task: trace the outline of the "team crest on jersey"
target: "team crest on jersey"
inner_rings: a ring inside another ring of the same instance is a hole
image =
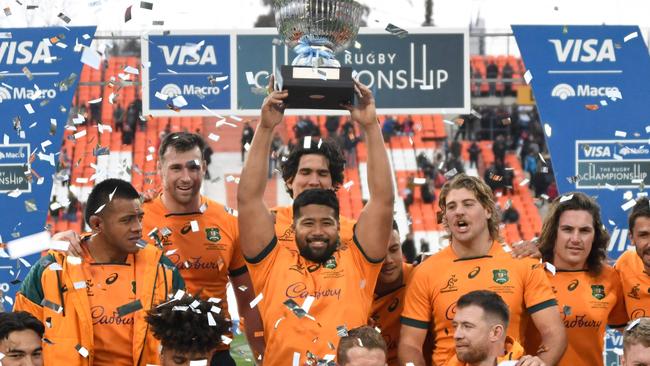
[[[324,268],[329,269],[334,269],[337,267],[337,263],[335,258],[333,257],[335,256],[331,256],[328,260],[327,259],[323,265]]]
[[[601,300],[606,297],[605,290],[605,289],[603,285],[591,285],[592,291],[592,296],[595,298],[599,300]]]
[[[221,236],[218,228],[206,228],[205,231],[207,240],[214,242],[218,242],[221,238]]]
[[[640,284],[637,283],[636,285],[632,287],[632,288],[628,294],[629,297],[636,299],[640,299],[640,294],[639,296],[640,288]]]
[[[504,284],[508,282],[509,281],[508,272],[506,269],[496,269],[494,270],[493,271],[493,281],[498,284]]]

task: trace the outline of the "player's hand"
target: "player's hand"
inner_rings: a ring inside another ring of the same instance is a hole
[[[68,255],[80,257],[82,256],[81,242],[81,238],[76,232],[71,230],[61,232],[57,233],[52,236],[52,240],[68,241],[70,244],[66,253]]]
[[[278,91],[273,91],[274,77],[272,74],[269,80],[269,84],[267,87],[268,95],[264,100],[261,109],[261,117],[260,126],[272,129],[281,122],[282,122],[286,105],[284,101],[288,96],[288,90]]]
[[[519,362],[515,365],[518,366],[546,366],[545,362],[538,357],[529,355],[524,355],[524,356],[520,358]]]
[[[511,254],[513,258],[518,258],[516,259],[525,258],[529,257],[537,259],[541,258],[541,253],[539,249],[536,244],[536,241],[522,241],[512,245],[512,249],[513,249]]]
[[[353,79],[355,91],[358,97],[358,101],[357,105],[343,105],[341,106],[349,111],[352,119],[358,123],[364,128],[373,124],[377,124],[378,122],[376,114],[376,109],[374,97],[369,88],[357,80]]]

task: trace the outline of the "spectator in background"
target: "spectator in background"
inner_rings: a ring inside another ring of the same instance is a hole
[[[116,103],[116,105],[113,111],[113,119],[115,126],[116,131],[122,131],[124,122],[124,116],[125,112],[124,110],[119,103]]]
[[[426,253],[430,252],[430,245],[428,241],[424,238],[421,238],[420,241],[420,253]]]
[[[515,224],[518,223],[519,219],[519,214],[518,212],[511,203],[508,203],[505,210],[503,211],[502,216],[502,222],[508,224],[506,223],[511,223]]]
[[[91,124],[96,124],[100,122],[101,116],[101,102],[96,102],[94,103],[89,103],[90,115],[90,120]]]
[[[340,124],[340,117],[338,116],[328,116],[325,123],[325,127],[328,133],[327,137],[335,140],[337,139],[337,135]]]
[[[396,121],[393,116],[387,116],[384,121],[384,123],[382,127],[382,133],[384,140],[384,142],[389,142],[391,138],[391,137],[395,135],[395,127],[397,122]]]
[[[268,178],[271,179],[276,171],[277,162],[280,157],[283,146],[283,141],[278,132],[276,132],[271,143],[269,159],[269,167]]]
[[[414,123],[413,119],[411,115],[408,115],[406,119],[404,120],[403,125],[403,133],[408,136],[413,136],[414,134]]]
[[[402,195],[404,202],[405,208],[408,212],[409,207],[413,204],[414,200],[414,191],[413,191],[415,186],[414,181],[414,176],[411,174],[407,179],[407,184],[404,190]]]
[[[502,78],[505,79],[512,79],[514,72],[513,68],[512,67],[509,62],[506,62],[502,70]],[[504,96],[511,96],[515,95],[512,88],[512,81],[504,81]]]
[[[408,232],[405,239],[402,243],[402,251],[404,258],[407,263],[411,264],[415,261],[416,255],[416,250],[413,238],[413,232]]]
[[[211,163],[211,158],[214,152],[209,143],[206,143],[203,156],[206,163],[205,178],[207,179],[211,179],[210,174],[209,167]]]
[[[241,143],[241,161],[243,164],[245,157],[245,156],[247,149],[250,145],[252,143],[254,132],[253,128],[251,127],[249,122],[247,121],[246,121],[243,128],[242,132]]]
[[[342,145],[346,160],[346,167],[356,167],[357,163],[357,154],[356,147],[360,140],[355,134],[355,130],[353,128],[348,130],[348,132],[342,136]]]
[[[133,143],[134,131],[134,127],[129,123],[128,123],[123,126],[122,137],[121,135],[122,141],[122,145],[130,145]]]
[[[428,204],[432,204],[435,200],[435,192],[432,188],[433,183],[431,179],[427,178],[425,178],[425,183],[421,184],[420,187],[421,192],[421,196],[423,203]]]
[[[499,74],[498,66],[494,63],[494,60],[491,60],[489,64],[487,65],[486,70],[486,75],[487,79],[491,79],[489,81],[489,95],[493,97],[496,93],[496,79],[498,78]]]
[[[76,222],[77,220],[77,214],[79,211],[81,204],[75,195],[70,191],[68,191],[68,198],[69,204],[66,211],[65,218],[67,221],[72,222]]]
[[[130,129],[133,133],[135,133],[136,125],[139,115],[136,104],[133,102],[127,107],[126,116],[126,124]]]
[[[500,160],[498,161],[504,162],[507,148],[505,141],[505,139],[503,135],[498,135],[495,140],[493,144],[492,148],[495,158],[495,160]]]
[[[295,137],[300,142],[304,137],[309,136],[320,136],[320,130],[316,124],[307,116],[301,116],[296,124],[293,128]]]
[[[28,312],[22,311],[15,312],[4,312],[0,313],[0,346],[1,364],[5,366],[43,366],[42,342],[41,340],[45,332],[45,328],[41,321],[36,318]],[[48,361],[53,363],[57,360],[50,360]]]
[[[470,145],[468,149],[470,164],[470,168],[474,167],[472,168],[478,169],[478,161],[479,155],[481,150],[476,141],[473,141],[471,145]]]
[[[481,96],[481,85],[483,81],[483,76],[479,69],[478,68],[474,68],[472,74],[473,81],[474,83],[473,96],[477,97]]]

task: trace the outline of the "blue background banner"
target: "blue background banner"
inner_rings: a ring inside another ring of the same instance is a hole
[[[212,110],[229,110],[231,105],[231,48],[230,34],[177,34],[157,35],[149,34],[142,38],[142,49],[143,75],[144,79],[149,81],[143,85],[143,113],[158,116],[205,115],[206,110],[201,106],[203,105]],[[182,95],[188,106],[181,106],[179,112],[174,111],[169,105],[174,103],[172,98],[164,100],[155,95]]]
[[[0,205],[3,213],[0,228],[1,242],[6,243],[11,240],[44,231],[55,169],[58,159],[69,109],[81,71],[81,46],[74,47],[77,43],[89,46],[94,35],[96,26],[86,27],[18,28],[3,29],[0,33],[0,113],[5,121],[0,126]],[[27,264],[33,264],[38,258],[38,254],[19,260],[10,260],[4,250],[0,249],[0,289],[5,308],[11,309],[10,302],[20,283],[29,270]]]
[[[638,26],[512,26],[521,55],[532,76],[531,84],[546,134],[556,180],[560,192],[581,191],[596,197],[602,209],[603,221],[612,236],[609,247],[610,259],[616,259],[628,247],[627,212],[621,207],[632,198],[647,194],[648,175],[650,171],[650,135],[646,126],[650,124],[646,106],[650,98],[650,57]]]

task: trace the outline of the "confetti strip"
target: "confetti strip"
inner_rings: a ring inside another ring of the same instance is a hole
[[[78,345],[75,346],[75,348],[79,354],[83,356],[85,358],[87,358],[89,354],[89,351],[84,347],[78,344]]]
[[[132,17],[131,12],[132,5],[129,5],[126,9],[124,17],[124,21],[125,23],[131,20]]]
[[[616,137],[620,137],[624,138],[628,135],[627,134],[626,132],[617,130],[616,132],[615,130],[615,135]]]
[[[524,75],[524,79],[526,83],[526,84],[530,84],[533,78],[532,73],[531,74],[530,70],[527,70]]]
[[[573,195],[571,194],[569,195],[565,195],[560,198],[560,202],[563,202],[571,200],[573,197]]]
[[[254,308],[263,298],[263,294],[261,293],[253,299],[250,303],[250,308]]]
[[[638,31],[637,33],[636,31],[629,34],[624,37],[624,41],[625,43],[629,41],[638,37]]]
[[[548,271],[554,275],[556,274],[556,268],[553,264],[549,262],[545,262],[545,267]]]
[[[306,312],[304,313],[309,313],[309,311],[315,299],[315,297],[311,296],[308,295],[305,300],[301,308]]]
[[[628,201],[622,205],[621,204],[621,208],[623,211],[627,211],[630,209],[635,206],[636,202],[637,201],[633,200],[634,199]]]

